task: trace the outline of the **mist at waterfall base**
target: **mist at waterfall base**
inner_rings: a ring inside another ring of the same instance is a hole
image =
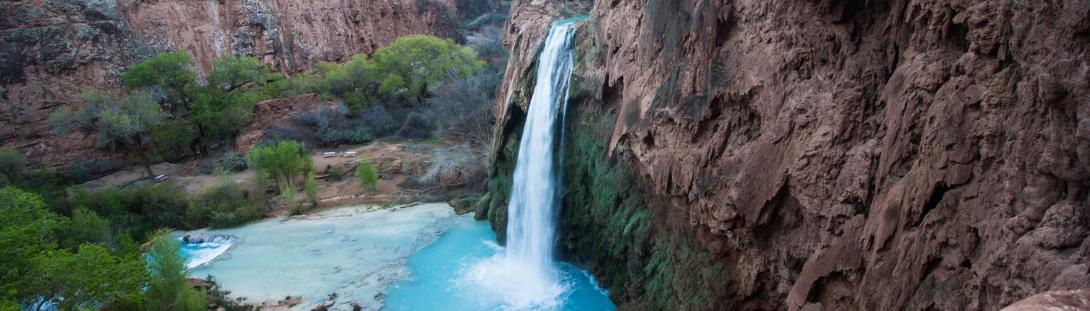
[[[466,217],[437,241],[411,257],[409,261],[410,279],[392,286],[385,298],[384,310],[520,310],[537,309],[577,311],[582,310],[615,310],[606,292],[599,287],[588,273],[567,263],[557,263],[558,279],[565,291],[547,305],[525,306],[525,301],[519,295],[523,294],[517,286],[520,280],[516,274],[513,279],[507,280],[511,287],[501,291],[492,286],[482,287],[479,282],[483,276],[492,276],[485,269],[493,268],[505,253],[505,249],[495,243],[495,234],[486,221],[473,221],[471,217]]]

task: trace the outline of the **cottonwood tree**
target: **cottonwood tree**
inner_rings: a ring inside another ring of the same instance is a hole
[[[283,140],[273,144],[256,146],[248,153],[246,158],[250,167],[256,170],[261,177],[274,182],[278,189],[289,188],[294,189],[294,179],[310,171],[311,161],[309,156],[302,144],[289,140]]]
[[[136,91],[120,96],[116,96],[96,91],[87,91],[82,96],[86,106],[80,109],[63,108],[51,116],[50,121],[57,133],[65,134],[75,131],[96,131],[99,135],[98,146],[102,149],[128,151],[134,153],[139,157],[147,175],[154,176],[151,166],[151,155],[153,148],[153,130],[167,119],[167,115],[149,93]]]
[[[378,49],[368,63],[368,69],[378,81],[381,92],[420,102],[428,86],[440,82],[471,75],[484,67],[485,63],[478,59],[478,55],[473,49],[461,46],[448,39],[443,39],[426,35],[411,35],[398,38],[391,45]]]

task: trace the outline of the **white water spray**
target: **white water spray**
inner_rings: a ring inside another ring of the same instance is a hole
[[[575,27],[575,20],[565,20],[554,23],[547,37],[538,61],[536,80],[521,138],[513,180],[513,186],[508,208],[507,245],[505,253],[473,268],[469,276],[473,281],[497,294],[507,307],[517,309],[552,309],[560,304],[567,289],[560,279],[557,267],[553,260],[553,250],[556,238],[556,224],[559,186],[558,164],[556,154],[563,113],[567,103],[569,83],[573,66],[572,43]]]

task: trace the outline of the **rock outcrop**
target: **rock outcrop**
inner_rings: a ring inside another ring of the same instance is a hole
[[[36,164],[60,166],[109,154],[94,150],[94,140],[79,134],[61,137],[52,134],[47,119],[57,107],[80,104],[76,96],[86,88],[117,89],[121,72],[130,65],[158,52],[185,49],[201,73],[207,72],[213,58],[233,53],[256,56],[272,68],[291,73],[307,70],[317,61],[342,61],[357,53],[368,53],[402,35],[420,33],[457,37],[458,26],[463,17],[457,8],[496,9],[496,2],[491,0],[458,0],[310,1],[288,0],[265,1],[245,0],[25,0],[0,2],[0,103],[0,147],[17,148]]]
[[[578,33],[577,63],[565,130],[565,187],[560,248],[567,258],[586,263],[622,309],[949,310],[995,310],[1041,291],[1090,288],[1090,187],[1090,2],[989,0],[661,1],[598,0]],[[559,2],[519,1],[513,6],[505,41],[513,52],[497,108],[498,123],[487,214],[500,234],[506,222],[506,195],[538,50],[549,21],[567,11]]]

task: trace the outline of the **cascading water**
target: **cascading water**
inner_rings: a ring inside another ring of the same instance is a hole
[[[575,27],[575,20],[562,20],[552,25],[539,58],[536,80],[521,138],[513,181],[512,192],[508,208],[507,245],[505,252],[474,268],[470,276],[475,283],[491,289],[504,300],[504,306],[516,309],[551,309],[562,303],[562,296],[567,290],[566,286],[560,279],[560,273],[553,259],[553,250],[556,237],[557,200],[560,187],[557,166],[558,133],[562,125],[560,121],[567,103],[567,92],[573,66],[572,43]]]
[[[506,251],[507,260],[520,262],[529,270],[524,273],[540,278],[543,283],[555,283],[555,271],[552,255],[555,239],[555,226],[558,184],[555,153],[559,127],[558,117],[562,114],[567,102],[567,93],[573,62],[570,44],[574,25],[570,22],[554,24],[547,38],[540,58],[536,83],[528,110],[513,178],[513,186],[509,204],[507,232],[508,244]]]

